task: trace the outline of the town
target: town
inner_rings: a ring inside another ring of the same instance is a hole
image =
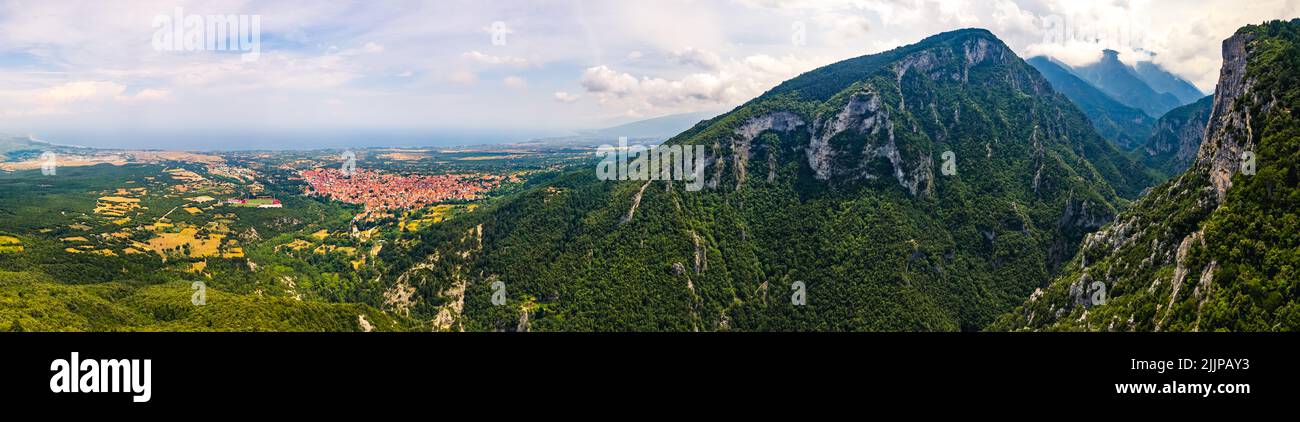
[[[400,175],[358,169],[349,176],[336,168],[303,171],[301,175],[308,185],[306,195],[319,195],[341,202],[364,205],[367,210],[382,210],[413,209],[448,201],[466,201],[480,199],[484,193],[500,185],[505,177],[489,174]]]

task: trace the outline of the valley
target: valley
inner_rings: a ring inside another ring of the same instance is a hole
[[[833,63],[781,83],[755,98],[666,139],[640,139],[637,144],[703,152],[700,181],[600,177],[600,134],[490,146],[186,152],[108,150],[55,145],[28,138],[7,138],[0,151],[0,329],[51,331],[906,331],[1059,330],[1115,331],[1290,330],[1299,327],[1291,269],[1292,125],[1296,21],[1245,28],[1226,43],[1224,72],[1215,96],[1204,96],[1187,82],[1151,64],[1129,67],[1107,50],[1097,65],[1075,68],[1042,56],[1024,60],[992,33],[981,29],[952,30],[892,50]],[[617,174],[640,174],[662,163],[621,145]],[[1243,154],[1258,154],[1258,173],[1244,174]],[[207,289],[206,305],[190,304],[195,282]]]

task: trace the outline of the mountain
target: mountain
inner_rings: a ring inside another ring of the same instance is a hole
[[[1160,66],[1150,61],[1138,61],[1133,68],[1139,78],[1157,92],[1170,94],[1178,98],[1181,104],[1190,104],[1207,96],[1188,81],[1167,71]]]
[[[638,138],[652,138],[667,139],[688,129],[702,121],[720,114],[715,112],[696,112],[670,115],[633,122],[593,131],[584,135],[617,140],[619,137]]]
[[[386,311],[432,322],[436,330],[614,330],[618,331],[827,330],[978,330],[1014,307],[1072,256],[1084,235],[1110,222],[1120,208],[1152,182],[1141,168],[1095,132],[1085,115],[989,31],[970,29],[940,34],[884,53],[847,60],[802,74],[729,112],[696,125],[665,144],[704,148],[703,190],[693,191],[681,181],[601,181],[591,168],[529,182],[525,190],[450,221],[404,234],[381,251],[383,297],[403,298],[385,305]]]
[[[1300,257],[1300,219],[1294,214],[1300,207],[1300,84],[1300,19],[1244,27],[1223,43],[1223,65],[1205,135],[1192,166],[1180,176],[1154,189],[1107,227],[1086,238],[1078,256],[1063,275],[1035,293],[1014,312],[1000,319],[991,328],[1013,330],[1216,331],[1294,331],[1300,328],[1300,282],[1293,265]]]
[[[1074,72],[1081,78],[1123,104],[1142,110],[1152,117],[1161,116],[1170,110],[1184,104],[1175,95],[1156,91],[1138,76],[1137,71],[1120,61],[1115,50],[1104,50],[1102,58],[1097,62],[1086,66],[1074,67]]]
[[[1132,149],[1144,143],[1152,131],[1154,120],[1142,111],[1122,104],[1078,77],[1065,65],[1046,57],[1038,56],[1025,61],[1039,71],[1051,84],[1054,90],[1063,94],[1082,110],[1102,136],[1127,149]]]
[[[1195,158],[1204,136],[1204,130],[1209,120],[1213,105],[1213,96],[1207,96],[1196,102],[1174,109],[1158,120],[1150,137],[1142,148],[1142,160],[1147,166],[1171,175],[1178,175],[1187,169]]]
[[[534,139],[501,146],[507,148],[517,147],[566,149],[571,148],[588,148],[617,143],[621,137],[626,137],[630,145],[656,145],[679,133],[687,130],[698,123],[717,115],[717,112],[696,112],[670,115],[632,122],[608,128],[579,132],[575,135]]]

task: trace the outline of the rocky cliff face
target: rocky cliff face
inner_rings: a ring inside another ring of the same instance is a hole
[[[1219,202],[1223,200],[1227,190],[1231,185],[1231,176],[1239,170],[1243,152],[1254,145],[1250,114],[1245,105],[1258,99],[1254,89],[1255,81],[1247,75],[1248,54],[1245,46],[1255,37],[1250,33],[1239,33],[1225,41],[1223,47],[1224,61],[1216,91],[1212,117],[1206,131],[1209,142],[1203,143],[1197,155],[1197,167],[1207,168]]]
[[[1143,161],[1150,167],[1160,170],[1169,175],[1179,175],[1195,161],[1202,142],[1214,104],[1213,97],[1211,96],[1171,111],[1164,116],[1156,123],[1152,134],[1142,149],[1144,154]]]
[[[783,144],[786,149],[800,150],[814,179],[834,184],[865,181],[892,180],[914,197],[932,195],[934,186],[936,161],[940,152],[934,150],[932,143],[964,143],[983,148],[985,160],[992,158],[998,139],[970,139],[967,126],[1008,123],[1004,121],[989,121],[992,116],[979,109],[963,123],[963,111],[972,109],[968,104],[988,98],[955,99],[950,93],[969,89],[974,93],[996,90],[1032,98],[1046,95],[1055,97],[1049,84],[1039,76],[1028,71],[1024,63],[1008,48],[994,37],[973,36],[958,43],[934,45],[900,53],[896,61],[884,65],[876,77],[851,84],[810,113],[802,115],[792,110],[779,110],[749,117],[736,127],[729,142],[714,144],[717,157],[710,158],[712,178],[708,185],[719,187],[723,178],[735,178],[735,188],[741,189],[755,165],[768,168],[767,177],[774,178],[776,146],[772,145],[760,156],[764,163],[754,163],[753,145],[762,132],[771,131],[795,140]],[[1042,160],[1043,144],[1036,137],[1044,132],[1039,127],[1054,130],[1049,136],[1066,136],[1058,129],[1073,123],[1062,122],[1059,115],[1048,121],[1025,120],[1021,123],[1035,127],[1029,153]],[[976,80],[972,80],[972,70],[982,67],[986,73],[992,67],[1005,74],[990,75],[977,73]],[[1113,166],[1108,157],[1093,156],[1100,168]],[[1035,176],[1035,190],[1041,177]]]

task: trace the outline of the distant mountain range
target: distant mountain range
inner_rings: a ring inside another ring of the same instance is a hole
[[[641,120],[601,129],[578,131],[574,135],[540,138],[503,146],[520,146],[550,148],[575,148],[592,147],[604,144],[614,144],[622,137],[627,137],[629,144],[652,145],[661,143],[675,135],[688,130],[697,124],[719,114],[718,112],[695,112],[676,114]]]
[[[1139,78],[1157,92],[1170,94],[1177,98],[1181,104],[1188,104],[1202,99],[1206,94],[1184,79],[1169,72],[1158,65],[1148,61],[1139,61],[1133,68]]]
[[[695,112],[669,115],[628,123],[612,127],[586,132],[580,132],[581,135],[605,138],[616,138],[620,137],[637,138],[659,138],[665,140],[689,129],[696,124],[720,114],[719,112]]]
[[[1123,104],[1077,76],[1064,63],[1039,55],[1025,61],[1035,68],[1050,82],[1054,89],[1067,97],[1083,111],[1101,135],[1126,149],[1132,149],[1144,144],[1151,132],[1155,119],[1149,116],[1143,111]]]
[[[1141,150],[1141,160],[1148,167],[1169,176],[1178,174],[1189,165],[1199,144],[1209,117],[1208,110],[1212,100],[1186,80],[1149,61],[1143,61],[1130,66],[1120,61],[1116,51],[1104,50],[1100,61],[1085,66],[1073,67],[1053,58],[1042,56],[1029,58],[1025,61],[1040,72],[1052,85],[1054,89],[1067,97],[1082,110],[1100,134],[1126,150]]]
[[[1111,50],[1104,50],[1102,59],[1092,64],[1072,68],[1074,73],[1123,104],[1140,109],[1152,117],[1160,117],[1170,110],[1185,104],[1179,97],[1171,93],[1158,91],[1150,85],[1140,76],[1135,68],[1121,62],[1118,58],[1118,52]],[[1164,81],[1176,77],[1162,70],[1155,64],[1144,66],[1148,74],[1161,76],[1151,78]],[[1200,98],[1199,94],[1189,102]]]

